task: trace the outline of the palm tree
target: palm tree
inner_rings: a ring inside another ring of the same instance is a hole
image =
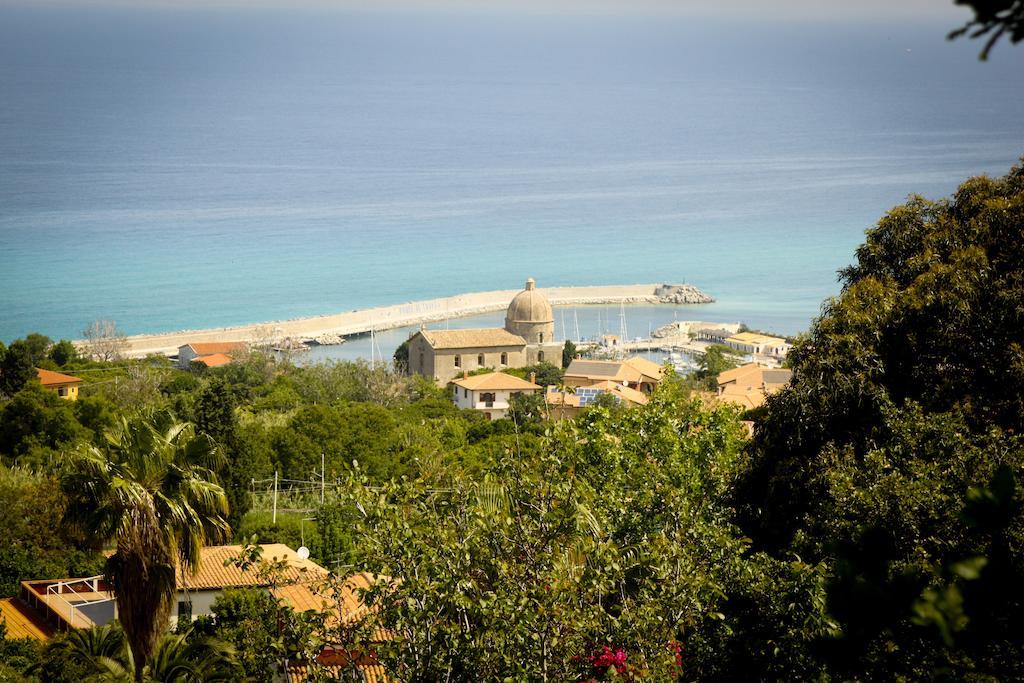
[[[148,683],[219,683],[240,680],[243,675],[233,646],[223,641],[207,637],[193,637],[187,632],[179,634],[164,634],[158,641],[153,655],[136,680]],[[131,653],[126,650],[121,660],[111,659],[101,660],[95,681],[104,683],[127,682],[132,681],[131,672],[135,667]]]
[[[115,626],[106,625],[87,629],[74,629],[63,636],[52,641],[48,646],[49,651],[60,653],[60,661],[75,664],[88,672],[99,671],[105,668],[109,662],[116,662],[123,659],[126,651],[126,643],[124,632]],[[30,672],[41,677],[46,677],[41,664],[37,664]]]
[[[116,550],[106,563],[105,577],[115,593],[119,619],[132,654],[136,680],[142,680],[143,669],[156,650],[159,636],[166,630],[176,586],[176,566],[193,573],[198,568],[200,549],[208,542],[218,542],[227,535],[227,499],[213,472],[222,458],[213,440],[203,434],[196,434],[191,424],[176,421],[170,413],[162,411],[133,418],[123,418],[117,428],[106,433],[100,445],[82,448],[73,454],[62,477],[62,487],[68,499],[64,521],[94,539],[97,545],[115,541]]]
[[[150,683],[216,683],[239,680],[242,675],[233,646],[220,640],[195,634],[190,630],[177,634],[163,634],[158,640],[152,657],[139,674],[131,652],[126,646],[125,635],[120,628],[110,625],[88,629],[79,629],[54,642],[50,647],[61,652],[63,662],[76,665],[86,672],[84,680],[90,683],[127,683],[134,680]]]

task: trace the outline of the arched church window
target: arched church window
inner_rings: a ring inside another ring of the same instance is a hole
[[[500,361],[502,365],[507,365],[508,363],[508,356],[507,352],[503,352],[500,357]]]
[[[539,351],[538,354],[538,362],[543,362],[545,359],[545,355],[543,351]]]
[[[540,343],[544,343],[544,333],[542,332],[540,333],[539,334],[539,341]]]

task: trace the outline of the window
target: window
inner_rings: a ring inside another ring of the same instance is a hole
[[[58,395],[62,397],[64,397],[68,395],[68,388],[66,387],[59,387],[58,390]]]
[[[500,357],[500,361],[501,365],[507,365],[508,363],[508,356],[507,352],[503,352]]]
[[[481,394],[480,399],[485,405],[487,407],[493,407],[493,403],[495,402],[495,393],[487,392]]]
[[[478,366],[483,367],[485,364],[485,355],[481,353],[482,354],[478,354],[478,358],[477,359]]]
[[[461,367],[461,356],[457,354],[454,357],[454,363],[455,367]]]
[[[179,619],[186,619],[191,621],[192,617],[192,605],[190,601],[186,600],[182,600],[177,602],[177,614]]]
[[[544,343],[544,333],[542,332],[540,333],[539,334],[539,341],[540,343]]]
[[[463,392],[463,394],[464,398],[468,398],[468,389],[464,389]]]
[[[543,362],[545,359],[545,355],[543,351],[539,351],[537,356],[538,362]]]
[[[419,367],[421,370],[425,368],[424,357],[424,356],[423,352],[419,352]]]

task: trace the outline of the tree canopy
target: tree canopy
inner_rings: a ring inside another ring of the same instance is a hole
[[[1020,652],[1022,631],[1021,558],[1008,550],[1019,546],[1024,528],[1017,478],[1024,464],[1021,430],[1024,425],[1024,349],[1019,332],[1024,329],[1024,168],[1018,166],[1003,178],[971,178],[950,199],[932,202],[916,196],[890,211],[867,235],[854,264],[841,272],[843,288],[792,352],[793,382],[770,400],[751,447],[752,461],[736,492],[741,522],[759,548],[827,563],[832,571],[828,609],[839,619],[844,637],[832,650],[834,665],[847,674],[872,662],[875,676],[930,676],[937,670],[994,673],[1007,665],[1006,652]],[[936,628],[948,648],[936,648],[924,623]]]

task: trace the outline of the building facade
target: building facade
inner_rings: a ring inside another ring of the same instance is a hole
[[[522,393],[537,393],[543,388],[533,382],[500,372],[494,372],[479,375],[463,377],[452,382],[452,399],[459,408],[479,410],[489,419],[500,419],[507,416],[512,396]]]
[[[79,390],[82,380],[79,378],[48,370],[36,368],[37,378],[44,388],[54,391],[57,395],[66,400],[76,401],[78,397]]]
[[[188,369],[194,361],[210,367],[217,367],[231,362],[233,354],[243,353],[247,350],[248,346],[245,342],[235,341],[227,342],[195,342],[178,347],[178,366],[183,369]]]
[[[444,330],[420,330],[410,338],[408,367],[410,372],[430,377],[442,385],[469,372],[484,368],[499,370],[506,368],[519,368],[545,361],[561,368],[562,344],[554,339],[554,321],[552,308],[546,297],[536,289],[533,278],[527,280],[525,288],[512,299],[506,311],[505,328],[491,328]]]
[[[606,382],[610,382],[648,394],[652,393],[661,382],[664,369],[656,363],[638,356],[620,361],[588,360],[577,359],[572,361],[564,374],[563,381],[566,386],[578,388],[592,386]]]

